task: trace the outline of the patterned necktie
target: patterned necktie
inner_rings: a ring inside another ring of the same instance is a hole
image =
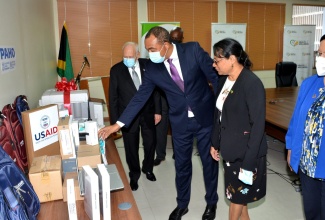
[[[138,75],[136,71],[135,72],[135,68],[133,65],[132,70],[132,78],[135,86],[138,91],[140,84],[140,80]]]
[[[172,59],[168,59],[168,63],[170,64],[170,68],[171,76],[174,81],[183,92],[184,92],[184,83],[182,79],[181,79],[179,74],[175,66],[172,62]]]

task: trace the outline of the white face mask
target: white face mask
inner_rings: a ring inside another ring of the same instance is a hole
[[[160,51],[153,52],[149,52],[149,57],[152,62],[156,63],[160,63],[164,62],[166,54],[167,54],[168,48],[166,51],[165,55],[163,56],[160,55],[160,53],[164,46],[163,46]]]
[[[325,57],[319,56],[320,57],[316,57],[316,68],[318,76],[325,76]]]

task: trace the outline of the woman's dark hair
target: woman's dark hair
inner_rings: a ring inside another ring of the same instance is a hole
[[[244,66],[244,68],[250,69],[253,65],[249,58],[248,54],[243,50],[243,48],[239,42],[231,38],[226,38],[214,44],[213,49],[214,55],[219,58],[224,57],[228,59],[231,55],[233,55],[237,58],[238,62]]]

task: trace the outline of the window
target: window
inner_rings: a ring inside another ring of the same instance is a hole
[[[227,18],[226,16],[227,23],[247,23],[246,51],[249,55],[253,65],[253,70],[271,70],[275,68],[275,63],[282,61],[283,45],[283,35],[285,19],[285,4],[269,3],[236,2],[228,1],[226,2]]]
[[[292,22],[293,25],[316,25],[315,38],[314,47],[314,51],[317,51],[319,47],[320,43],[319,41],[322,36],[323,30],[323,15],[325,8],[325,7],[315,6],[311,6],[293,5]]]
[[[108,76],[112,65],[122,60],[122,47],[125,42],[130,41],[138,42],[137,0],[102,0],[92,1],[70,0],[57,0],[58,4],[58,15],[60,36],[64,20],[67,24],[68,34],[74,74],[76,77],[81,67],[83,60],[85,54],[91,64],[91,68],[85,68],[82,73],[82,77],[99,76]]]
[[[210,54],[211,48],[211,23],[217,22],[218,18],[218,4],[217,0],[152,0],[148,0],[148,22],[179,22],[184,32],[184,42],[192,41],[196,41],[200,43],[201,47]]]

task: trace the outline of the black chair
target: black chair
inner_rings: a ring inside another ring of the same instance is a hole
[[[275,76],[276,80],[276,87],[285,87],[298,86],[297,82],[296,75],[297,64],[293,62],[280,62],[276,64]]]

